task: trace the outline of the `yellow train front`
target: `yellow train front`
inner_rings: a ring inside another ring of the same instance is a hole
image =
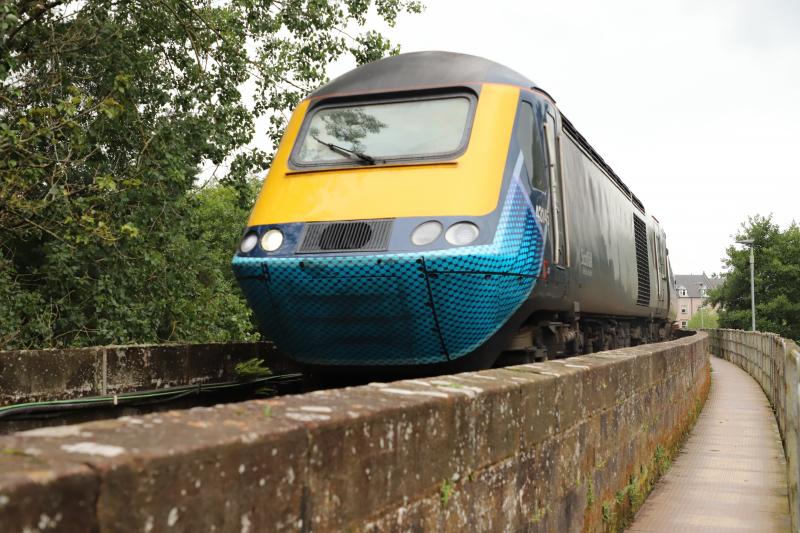
[[[295,110],[266,180],[233,263],[234,272],[267,337],[298,362],[325,367],[421,367],[425,369],[486,367],[498,356],[500,331],[531,295],[543,266],[548,203],[546,191],[538,189],[520,145],[530,145],[532,132],[541,128],[552,102],[530,80],[503,66],[477,57],[428,51],[389,58],[353,70],[315,92]]]

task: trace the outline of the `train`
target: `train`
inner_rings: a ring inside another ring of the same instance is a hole
[[[296,362],[318,372],[401,371],[435,373],[486,368],[505,362],[538,361],[670,339],[676,300],[665,233],[661,225],[557,107],[551,95],[515,70],[481,57],[447,52],[416,52],[382,59],[351,70],[313,92],[296,107],[289,121],[232,262],[234,274],[265,335]]]

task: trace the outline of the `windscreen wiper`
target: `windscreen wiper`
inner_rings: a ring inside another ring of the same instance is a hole
[[[335,144],[326,142],[313,135],[311,135],[313,139],[330,149],[332,151],[352,158],[354,156],[358,159],[369,163],[373,165],[377,163],[373,157],[358,151],[348,149]]]

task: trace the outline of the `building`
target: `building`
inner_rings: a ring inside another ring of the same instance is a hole
[[[723,280],[718,277],[708,277],[704,273],[699,275],[674,275],[676,288],[678,296],[678,320],[682,329],[685,329],[690,319],[705,302],[707,294],[709,290],[717,287]]]

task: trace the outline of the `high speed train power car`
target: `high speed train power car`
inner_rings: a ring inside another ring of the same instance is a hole
[[[267,338],[298,362],[317,368],[410,368],[433,371],[489,367],[503,353],[530,359],[551,358],[668,339],[675,301],[664,231],[637,198],[557,108],[551,96],[521,74],[486,59],[453,53],[425,52],[400,55],[362,66],[323,86],[299,104],[288,125],[233,262],[233,270]]]

